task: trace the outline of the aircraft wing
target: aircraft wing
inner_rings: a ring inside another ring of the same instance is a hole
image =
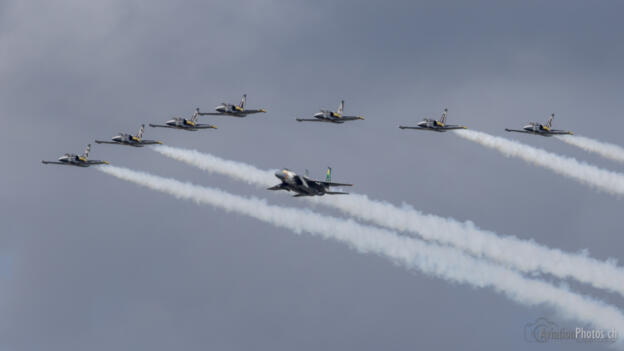
[[[518,130],[505,128],[505,131],[510,132],[514,132],[530,134],[537,134],[537,133],[525,131],[526,130]]]
[[[326,191],[325,194],[333,195],[346,194],[350,194],[347,192],[332,192]]]
[[[98,144],[119,144],[118,142],[110,141],[106,141],[96,140],[94,141]]]
[[[167,128],[178,129],[175,127],[167,125],[163,125],[149,124],[150,127],[158,127]]]
[[[463,129],[467,129],[467,127],[458,125],[446,125],[446,126],[442,128],[445,130],[452,130]]]
[[[141,140],[141,144],[144,145],[163,144],[161,143],[163,142],[152,140]]]
[[[573,135],[574,133],[570,131],[558,130],[550,130],[549,134],[564,135]]]
[[[61,162],[52,161],[48,161],[42,160],[41,162],[44,164],[50,164],[65,165],[69,165],[69,164]]]
[[[110,163],[106,161],[96,160],[87,160],[87,164],[92,165],[108,164]]]
[[[217,129],[217,127],[213,125],[207,124],[197,124],[193,127],[197,129]]]
[[[250,114],[263,113],[268,112],[264,109],[248,109],[250,110],[245,110],[241,112],[244,114]]]
[[[426,128],[415,126],[414,127],[408,126],[399,126],[400,129],[407,129],[418,130],[429,131],[442,132],[444,131],[438,128]]]
[[[360,120],[364,120],[364,117],[360,116],[343,116],[338,119],[344,121]]]
[[[314,119],[297,118],[295,119],[299,122],[326,122],[325,120],[313,118]]]

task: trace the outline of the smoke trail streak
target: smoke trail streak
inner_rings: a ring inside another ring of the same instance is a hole
[[[520,158],[529,163],[546,168],[560,174],[576,180],[582,183],[614,195],[624,195],[624,174],[610,171],[582,162],[570,157],[561,156],[544,150],[500,137],[496,137],[485,133],[469,130],[456,130],[456,134],[466,139],[497,150],[506,156],[511,156]]]
[[[558,135],[557,138],[569,144],[580,148],[586,151],[596,153],[603,157],[620,162],[624,162],[624,148],[616,144],[608,143],[577,135]]]
[[[273,225],[291,230],[298,234],[304,232],[345,243],[361,253],[375,253],[409,269],[417,269],[425,273],[448,281],[461,283],[481,288],[490,287],[514,301],[529,306],[543,304],[553,308],[567,318],[591,324],[598,328],[624,330],[624,315],[616,308],[605,303],[535,279],[528,279],[516,272],[469,256],[453,248],[430,244],[411,238],[397,235],[387,230],[362,225],[353,221],[320,215],[311,211],[268,205],[265,201],[255,198],[246,198],[230,194],[221,190],[203,187],[128,169],[111,166],[97,166],[98,170],[124,180],[183,199],[187,199],[251,217]]]
[[[386,202],[372,200],[364,195],[352,194],[348,196],[337,196],[329,198],[306,198],[313,202],[338,209],[352,216],[395,230],[414,233],[426,240],[452,245],[478,257],[485,257],[522,272],[540,272],[547,273],[562,279],[572,278],[580,282],[589,284],[596,288],[609,290],[624,296],[624,270],[616,265],[616,261],[612,259],[603,262],[590,257],[583,253],[574,254],[540,245],[531,240],[522,240],[514,236],[500,236],[495,233],[478,228],[471,222],[459,222],[454,219],[425,214],[405,204],[400,208]],[[153,149],[166,156],[183,162],[209,172],[219,173],[243,181],[264,187],[274,185],[277,181],[270,171],[265,171],[244,163],[225,160],[213,155],[201,153],[195,150],[189,150],[165,146],[158,146]]]

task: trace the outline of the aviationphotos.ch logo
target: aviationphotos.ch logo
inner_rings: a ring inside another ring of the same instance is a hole
[[[579,343],[613,343],[617,340],[618,334],[615,329],[609,329],[591,328],[587,326],[583,327],[577,327],[573,328],[561,327],[544,317],[540,317],[533,322],[526,324],[524,328],[524,337],[527,342],[535,343],[562,342],[572,341]]]

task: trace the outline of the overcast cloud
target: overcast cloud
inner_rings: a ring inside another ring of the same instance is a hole
[[[504,134],[504,127],[519,127],[530,121],[543,121],[555,111],[555,127],[622,146],[624,73],[623,4],[615,1],[436,2],[396,1],[98,1],[6,1],[0,2],[0,108],[3,169],[0,186],[0,350],[161,350],[324,349],[401,350],[457,348],[527,350],[523,327],[542,315],[562,326],[577,327],[545,307],[525,308],[492,291],[451,284],[397,267],[379,257],[362,255],[338,243],[297,235],[252,219],[169,197],[88,169],[40,165],[40,159],[53,159],[66,152],[82,152],[87,143],[123,132],[136,132],[141,123],[162,122],[174,115],[189,116],[197,106],[207,111],[223,101],[238,102],[244,92],[250,107],[265,107],[269,113],[245,118],[199,117],[220,129],[192,133],[147,128],[144,137],[253,164],[263,169],[286,167],[322,178],[325,167],[334,167],[334,180],[355,183],[354,191],[397,204],[405,202],[424,212],[475,222],[479,227],[573,252],[588,250],[595,259],[621,258],[623,200],[449,134],[419,133],[396,128],[449,109],[449,123],[465,124],[473,129],[513,139],[623,173],[624,166],[550,138]],[[113,164],[220,188],[238,194],[265,197],[271,203],[302,208],[310,203],[206,173],[147,150],[95,144],[90,156]],[[293,121],[324,108],[334,109],[343,98],[346,112],[366,116],[366,120],[343,125],[304,124]],[[618,296],[571,283],[572,288],[620,307],[624,302]],[[603,349],[600,345],[551,343],[545,349]]]

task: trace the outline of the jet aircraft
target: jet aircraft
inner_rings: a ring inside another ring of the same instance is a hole
[[[312,116],[315,117],[311,119],[301,118],[295,118],[299,122],[325,122],[336,123],[340,124],[346,121],[360,120],[364,120],[364,117],[360,116],[343,116],[344,100],[342,100],[336,112],[328,110],[321,110],[317,113]]]
[[[531,122],[525,126],[524,126],[522,130],[508,129],[504,129],[508,132],[516,132],[521,133],[534,134],[548,137],[554,135],[573,135],[574,133],[570,131],[552,129],[552,123],[555,115],[553,112],[547,122],[543,124],[536,122]]]
[[[316,180],[312,179],[307,176],[307,170],[305,176],[301,176],[288,169],[285,168],[276,172],[275,175],[282,182],[266,190],[281,190],[292,191],[296,193],[293,197],[310,196],[321,196],[327,194],[333,195],[336,194],[349,194],[345,192],[328,191],[331,186],[352,186],[352,184],[334,183],[331,180],[331,167],[328,167],[325,181]]]
[[[239,104],[240,105],[230,104],[225,102],[216,107],[214,112],[199,113],[200,116],[207,115],[225,115],[235,117],[245,117],[250,114],[263,113],[268,112],[264,109],[245,109],[246,99],[246,94],[244,94]]]
[[[144,125],[141,126],[136,136],[124,133],[120,133],[116,136],[112,138],[112,141],[107,141],[95,140],[96,143],[101,144],[109,144],[126,145],[136,147],[143,147],[144,145],[163,144],[159,141],[141,139],[144,131]]]
[[[91,144],[88,144],[86,150],[82,155],[72,154],[67,153],[60,157],[59,156],[58,162],[54,161],[48,161],[42,160],[42,164],[53,164],[74,166],[83,167],[88,167],[92,165],[109,164],[107,161],[95,160],[89,160],[88,157],[90,150]]]
[[[400,129],[429,130],[428,131],[444,132],[448,130],[463,129],[467,129],[467,127],[459,125],[452,125],[446,124],[448,109],[445,108],[440,119],[441,120],[428,119],[426,118],[415,126],[399,126]]]
[[[163,125],[149,124],[150,127],[160,127],[165,128],[180,129],[190,131],[194,131],[202,129],[217,129],[217,127],[213,125],[207,124],[203,124],[197,123],[197,118],[199,114],[199,108],[197,108],[194,113],[191,119],[187,119],[179,117],[174,117]]]

